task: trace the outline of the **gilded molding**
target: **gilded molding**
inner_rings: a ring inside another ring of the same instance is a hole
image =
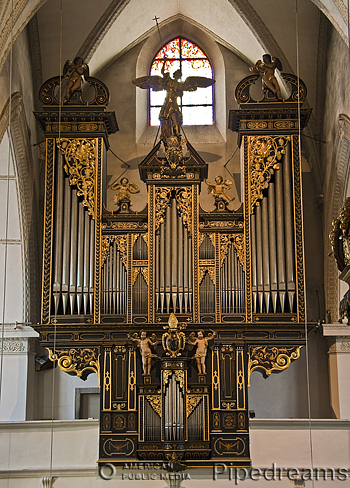
[[[267,188],[272,175],[276,169],[279,169],[278,161],[280,161],[285,153],[287,144],[290,140],[290,136],[279,136],[273,137],[265,135],[267,136],[249,136],[249,166],[250,188],[250,213],[253,213],[255,205],[259,205],[259,201],[263,198],[263,190]]]
[[[271,346],[250,346],[249,350],[248,373],[248,387],[251,373],[257,369],[263,370],[266,376],[268,376],[274,371],[283,371],[288,368],[292,361],[297,360],[300,356],[300,350],[302,346],[283,347]]]
[[[188,418],[190,415],[198,405],[200,402],[202,398],[202,396],[198,395],[187,395],[186,402],[186,417]]]
[[[192,187],[185,187],[176,189],[175,198],[177,202],[177,208],[181,213],[183,221],[187,228],[190,233],[192,230],[192,212],[193,194]]]
[[[58,361],[59,368],[64,372],[71,374],[75,374],[80,378],[88,375],[87,371],[95,372],[100,380],[99,353],[98,348],[88,349],[90,348],[55,349],[54,351],[48,348],[49,358],[52,361]]]
[[[57,141],[57,145],[64,156],[66,164],[64,166],[66,173],[69,177],[69,181],[70,185],[76,185],[78,190],[76,195],[84,197],[82,204],[88,208],[88,214],[95,218],[95,195],[96,141],[95,139],[72,139],[62,138]]]
[[[161,395],[146,395],[146,398],[150,404],[153,410],[161,417]]]
[[[170,201],[172,188],[156,187],[155,190],[155,230],[159,230],[158,229],[161,223],[164,223],[164,214],[167,207]]]

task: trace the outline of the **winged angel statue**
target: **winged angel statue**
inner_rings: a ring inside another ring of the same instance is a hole
[[[66,80],[67,80],[65,90],[64,102],[68,102],[72,96],[76,92],[81,91],[81,88],[83,80],[83,75],[85,80],[89,77],[89,67],[80,56],[75,58],[73,62],[69,59],[66,62],[63,68],[63,74]]]
[[[169,72],[165,72],[165,63],[161,69],[162,76],[144,76],[133,80],[133,84],[146,90],[151,88],[155,91],[159,91],[166,90],[166,97],[159,113],[159,117],[161,128],[161,139],[166,147],[168,137],[172,136],[181,137],[180,130],[182,123],[182,115],[176,99],[182,96],[184,91],[194,91],[199,87],[205,88],[215,83],[215,80],[209,78],[193,76],[187,77],[183,83],[179,81],[182,75],[181,70],[175,71],[172,78]]]

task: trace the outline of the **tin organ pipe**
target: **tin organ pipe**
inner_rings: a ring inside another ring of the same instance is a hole
[[[57,178],[56,199],[55,206],[56,210],[55,217],[55,242],[54,265],[53,293],[54,301],[54,309],[56,315],[57,313],[61,295],[62,273],[62,260],[63,216],[63,200],[64,178],[62,159],[61,153],[59,154],[57,168]]]
[[[282,312],[284,311],[285,304],[286,290],[285,260],[285,247],[284,224],[284,212],[283,189],[282,171],[280,169],[275,172],[276,196],[276,239],[278,244],[277,247],[277,266],[278,286],[280,303]]]
[[[253,310],[256,311],[257,293],[257,273],[256,250],[256,218],[255,214],[251,214],[251,250],[252,268],[251,272],[252,276],[252,294]]]
[[[189,246],[190,242],[188,230],[184,226],[181,216],[178,215],[176,204],[176,200],[173,198],[170,205],[166,209],[165,214],[164,223],[160,224],[159,233],[159,244],[157,244],[158,240],[158,235],[156,238],[156,254],[157,258],[156,267],[156,303],[157,311],[161,313],[170,313],[170,311],[186,313],[191,310],[190,298],[192,266],[191,254]]]
[[[62,274],[62,292],[63,314],[66,314],[67,308],[67,302],[69,287],[69,266],[70,258],[69,254],[70,250],[70,242],[71,222],[70,224],[71,216],[71,192],[68,178],[65,178],[64,187],[64,216],[63,239],[63,251]]]
[[[295,292],[295,271],[294,248],[293,216],[292,203],[292,191],[291,168],[291,154],[290,145],[288,144],[283,163],[284,206],[285,230],[286,256],[286,272],[287,290],[289,301],[289,308],[292,312]]]
[[[77,268],[77,245],[78,223],[78,207],[77,190],[73,188],[72,192],[71,211],[71,223],[70,246],[70,272],[69,282],[70,284],[69,289],[70,309],[72,315],[74,313],[75,299],[76,290]]]
[[[268,207],[267,198],[263,197],[261,204],[262,222],[262,245],[263,267],[263,281],[264,299],[266,312],[269,312],[270,300],[270,273],[269,250],[269,236],[268,213]]]
[[[77,254],[77,274],[76,293],[77,313],[80,314],[81,312],[82,299],[83,283],[83,277],[84,255],[84,209],[81,202],[79,202],[78,207],[78,242],[77,240],[78,245]]]
[[[257,260],[256,258],[257,264],[257,277],[258,299],[258,305],[260,312],[262,312],[263,306],[263,274],[262,251],[262,239],[261,216],[261,207],[260,205],[256,207],[256,251]]]
[[[254,213],[251,217],[252,282],[253,311],[257,313],[293,311],[295,299],[295,251],[293,213],[293,197],[291,152],[288,144],[286,153],[280,164],[280,169],[275,171],[274,180],[269,182],[267,193],[263,198],[260,206],[255,207]],[[255,299],[258,293],[258,300]]]
[[[84,219],[85,223],[84,228],[84,249],[83,280],[83,304],[84,314],[88,314],[88,304],[89,282],[89,272],[90,250],[90,218],[87,212],[83,212],[85,213]]]
[[[244,292],[243,288],[244,284],[244,273],[233,244],[231,244],[228,249],[227,255],[224,260],[221,270],[221,288],[222,312],[230,314],[235,313],[244,313]]]
[[[121,254],[117,247],[116,242],[114,242],[111,246],[108,254],[102,268],[102,293],[103,313],[108,314],[112,314],[125,315],[126,311],[126,277],[127,273],[123,263]],[[136,297],[138,294],[136,288]],[[134,289],[133,291],[133,299],[134,297]]]
[[[90,219],[90,258],[89,263],[90,267],[89,272],[89,294],[90,310],[90,314],[94,313],[93,312],[93,306],[94,284],[94,258],[95,236],[95,223],[93,219]]]
[[[112,306],[112,313],[115,314],[116,312],[116,306],[117,286],[117,256],[116,243],[114,240],[113,245],[113,258],[114,256],[113,263],[113,268],[112,275],[113,273],[112,284],[113,297]]]

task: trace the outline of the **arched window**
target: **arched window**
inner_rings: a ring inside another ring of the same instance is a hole
[[[150,71],[150,76],[162,76],[162,68],[165,62],[165,71],[168,71],[172,76],[175,71],[180,69],[182,73],[181,81],[183,81],[189,76],[201,76],[209,78],[213,78],[213,71],[210,63],[204,52],[195,44],[183,38],[179,37],[167,43],[156,55],[152,63]],[[212,125],[214,121],[213,96],[213,85],[206,88],[199,88],[193,92],[186,91],[178,102],[180,108],[183,116],[183,125]],[[155,126],[159,125],[159,121],[158,116],[165,97],[165,91],[158,92],[150,89],[150,125]]]

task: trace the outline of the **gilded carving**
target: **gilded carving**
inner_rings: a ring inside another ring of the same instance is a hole
[[[183,392],[185,391],[185,372],[182,370],[175,370],[175,377],[176,381],[180,384],[180,387]]]
[[[155,412],[161,417],[161,395],[146,395],[146,398]]]
[[[95,219],[95,182],[95,166],[96,152],[95,139],[70,139],[62,138],[56,143],[64,156],[65,160],[64,168],[69,178],[70,185],[76,185],[78,189],[77,195],[83,197],[83,201],[82,204],[88,208],[88,213]]]
[[[141,268],[139,267],[133,267],[132,272],[132,285],[134,285],[139,274],[141,270]]]
[[[170,201],[172,188],[156,187],[155,190],[155,230],[159,229],[160,224],[164,223],[164,214],[167,207]]]
[[[141,267],[140,270],[144,278],[147,285],[149,284],[149,271],[148,267]]]
[[[191,233],[192,227],[192,201],[193,197],[192,192],[192,187],[185,187],[183,188],[177,188],[175,196],[177,203],[177,208],[181,213],[183,221],[187,228]]]
[[[49,359],[52,361],[58,361],[59,368],[63,371],[70,374],[75,373],[79,378],[84,376],[87,371],[94,371],[100,379],[99,358],[98,349],[79,348],[63,349],[57,349],[54,351],[48,348],[49,354]]]
[[[220,234],[220,267],[221,267],[228,252],[229,247],[231,243],[231,235],[224,234]]]
[[[273,175],[275,170],[279,168],[278,162],[286,152],[286,146],[291,137],[287,136],[283,137],[259,136],[250,136],[249,141],[250,183],[250,213],[252,213],[255,205],[259,205],[259,201],[263,198],[263,190],[267,188],[272,175]]]
[[[200,402],[202,398],[202,396],[192,395],[187,395],[186,404],[186,417],[188,418]]]
[[[244,238],[243,234],[236,234],[231,236],[233,245],[236,251],[237,255],[238,258],[244,270],[245,269],[244,242]]]
[[[118,248],[122,256],[122,261],[126,268],[127,264],[127,247],[128,249],[127,242],[127,236],[114,236],[114,240],[116,241]]]
[[[282,371],[288,368],[292,361],[298,359],[300,355],[300,350],[302,346],[283,347],[271,346],[251,346],[249,352],[248,375],[248,380],[249,380],[251,372],[257,369],[262,369],[267,377],[274,371]]]

